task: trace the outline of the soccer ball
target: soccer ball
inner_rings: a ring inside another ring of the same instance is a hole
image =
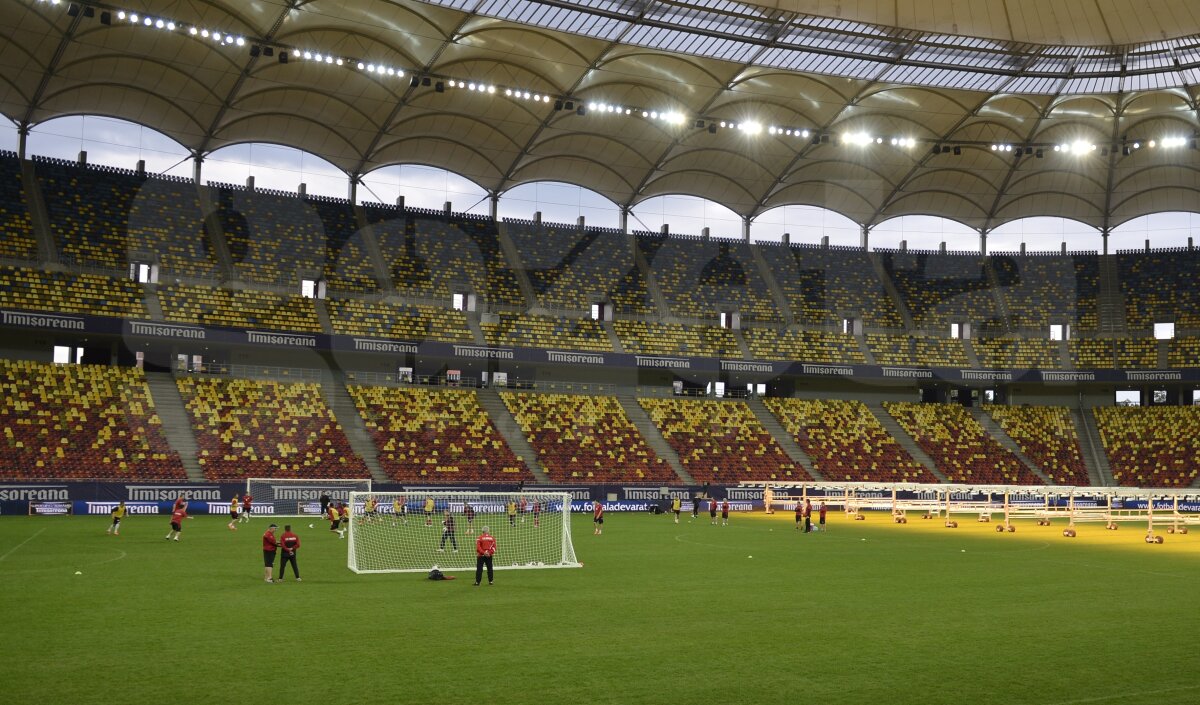
[[[314,524],[310,523],[309,526],[310,529],[314,528]]]

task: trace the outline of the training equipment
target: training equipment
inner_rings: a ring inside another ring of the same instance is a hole
[[[322,495],[328,494],[333,502],[348,501],[350,493],[354,491],[369,493],[373,482],[369,479],[321,479],[247,478],[245,491],[254,497],[254,513],[280,517],[315,516],[321,514],[320,499]]]
[[[571,507],[569,493],[527,492],[492,492],[350,493],[352,512],[357,518],[350,524],[347,565],[355,573],[426,572],[436,563],[442,571],[474,571],[476,562],[475,542],[483,527],[489,527],[498,544],[493,567],[498,570],[515,569],[580,567],[575,555],[570,528]],[[393,500],[401,499],[414,520],[394,525],[392,521],[371,521],[362,516],[363,504],[369,495],[376,497],[381,514],[391,514]],[[522,497],[527,503],[526,515],[533,515],[536,505],[538,521],[509,521],[506,509],[509,502],[520,505]],[[434,524],[432,529],[422,521],[427,498],[433,500],[434,510],[428,515]],[[447,534],[443,524],[447,509],[453,521],[453,534]],[[474,512],[473,522],[468,522],[466,508],[469,503]]]

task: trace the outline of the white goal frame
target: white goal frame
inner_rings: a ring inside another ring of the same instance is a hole
[[[280,510],[280,502],[294,502],[296,511],[275,511],[263,516],[286,517],[316,517],[320,515],[319,500],[321,491],[329,490],[332,500],[348,501],[349,495],[364,484],[367,492],[372,491],[372,478],[327,478],[323,479],[303,478],[271,478],[253,477],[246,479],[246,492],[252,495],[255,508],[261,504],[272,504],[274,510]],[[279,486],[294,487],[296,496],[282,501],[274,495],[264,496],[251,490],[254,483]],[[359,487],[348,487],[352,483]],[[307,508],[314,511],[302,511]],[[311,492],[306,490],[311,487]]]
[[[583,567],[575,555],[571,532],[572,497],[567,492],[541,492],[525,490],[510,492],[435,492],[413,491],[391,492],[350,492],[350,504],[352,518],[347,535],[347,568],[356,573],[398,573],[427,572],[436,564],[442,572],[475,570],[476,557],[474,540],[478,533],[465,534],[461,550],[454,553],[439,553],[426,564],[367,568],[359,559],[359,538],[363,531],[364,508],[367,497],[374,497],[377,503],[378,521],[396,525],[392,504],[394,499],[402,498],[405,504],[407,521],[430,546],[442,534],[435,530],[440,523],[443,509],[449,508],[456,518],[456,531],[468,523],[462,514],[463,502],[470,502],[477,513],[473,526],[476,533],[490,522],[498,528],[509,526],[506,508],[508,501],[519,503],[523,497],[529,505],[538,502],[541,507],[539,522],[548,524],[545,528],[535,526],[531,514],[519,515],[520,526],[532,531],[559,529],[559,537],[546,536],[547,554],[535,561],[513,562],[507,558],[512,555],[508,539],[498,530],[498,548],[494,570],[505,570]],[[434,531],[424,531],[424,505],[427,498],[434,501]],[[396,531],[392,536],[400,541],[412,537]]]

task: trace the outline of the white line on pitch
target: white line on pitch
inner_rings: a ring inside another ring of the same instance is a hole
[[[17,550],[32,540],[45,531],[46,527],[44,527],[4,554],[0,558],[0,562],[3,561]]]

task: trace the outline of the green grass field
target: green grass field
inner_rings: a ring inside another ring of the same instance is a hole
[[[473,587],[469,576],[438,584],[419,574],[354,575],[345,568],[346,542],[303,522],[302,583],[266,584],[261,580],[260,536],[268,521],[260,519],[232,534],[219,516],[188,520],[183,541],[166,543],[166,517],[131,517],[119,538],[105,535],[107,517],[0,519],[0,614],[5,632],[0,684],[5,701],[19,703],[329,703],[692,703],[1043,704],[1200,702],[1200,657],[1194,641],[1200,622],[1200,532],[1148,547],[1132,525],[1114,533],[1086,524],[1076,540],[1061,538],[1061,528],[1022,524],[1016,534],[995,535],[991,526],[966,522],[956,531],[918,520],[900,527],[875,514],[862,523],[834,516],[830,532],[805,536],[793,530],[789,516],[735,516],[730,527],[670,522],[670,518],[612,513],[602,537],[592,537],[589,516],[574,517],[574,542],[584,569],[500,571],[495,587]]]

